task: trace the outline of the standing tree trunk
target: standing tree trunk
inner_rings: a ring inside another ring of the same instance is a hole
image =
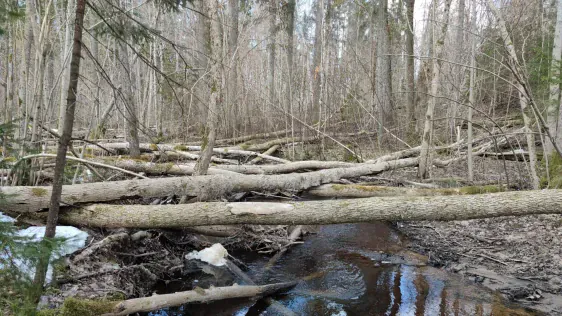
[[[118,57],[123,68],[126,79],[124,104],[124,114],[126,122],[127,135],[127,139],[130,145],[130,155],[132,158],[136,158],[140,157],[139,141],[138,134],[138,120],[133,91],[134,80],[129,61],[127,46],[124,38],[119,39]]]
[[[406,50],[407,58],[406,56],[407,88],[407,102],[406,106],[407,116],[407,124],[408,138],[413,139],[415,132],[416,121],[415,110],[415,79],[414,56],[414,12],[415,0],[406,0],[407,16],[406,45]]]
[[[389,126],[393,122],[392,103],[392,99],[391,59],[389,55],[390,46],[388,18],[388,0],[381,0],[379,5],[376,9],[376,24],[378,32],[376,40],[376,64],[375,87],[375,100],[374,104],[378,104],[378,111],[381,115],[379,117],[379,127],[378,134],[379,144],[382,136],[383,126]]]
[[[320,109],[321,87],[322,65],[323,38],[322,34],[324,15],[324,0],[317,0],[315,19],[315,38],[314,43],[311,79],[313,87],[312,95],[313,103],[312,105],[311,122],[313,124],[319,123],[320,117]]]
[[[219,70],[221,68],[219,63],[221,59],[221,43],[220,28],[217,11],[219,6],[218,0],[209,0],[204,2],[203,6],[206,14],[210,20],[209,47],[211,57],[209,61],[210,65],[210,94],[208,108],[207,121],[203,137],[202,148],[202,152],[196,163],[194,175],[205,175],[208,170],[216,139],[216,131],[218,124],[219,116],[218,111],[222,101],[220,97],[222,87],[221,86],[220,74]]]
[[[520,103],[521,111],[523,118],[525,134],[528,148],[527,148],[529,156],[529,171],[532,183],[532,188],[536,190],[540,188],[540,181],[538,177],[536,169],[537,163],[536,151],[535,142],[535,136],[531,128],[532,124],[531,120],[528,114],[528,101],[525,94],[523,92],[519,92]],[[516,86],[519,91],[525,91],[521,84],[517,83]]]
[[[549,129],[555,133],[555,140],[560,143],[562,140],[561,134],[562,126],[560,126],[561,122],[558,121],[558,113],[560,106],[560,84],[559,80],[554,80],[550,86],[550,96],[546,114],[547,118],[547,124]],[[551,77],[560,78],[562,69],[561,70],[562,48],[562,1],[558,0],[557,3],[557,16],[555,29],[553,51],[552,49]],[[548,156],[554,153],[554,147],[552,141],[547,138],[545,146],[545,152]]]
[[[268,66],[269,70],[268,75],[269,101],[271,104],[275,104],[275,64],[276,44],[275,46],[276,34],[277,0],[269,0],[269,39],[267,48],[268,52]]]
[[[524,126],[528,149],[530,166],[529,167],[533,188],[538,189],[540,185],[536,170],[536,161],[537,163],[535,144],[535,138],[531,127],[532,123],[527,113],[527,107],[529,102],[533,102],[531,99],[530,94],[526,89],[523,83],[525,79],[523,72],[519,64],[513,43],[501,14],[492,2],[491,0],[487,0],[488,6],[498,21],[501,36],[503,39],[505,47],[509,55],[508,60],[511,70],[517,80],[516,87],[519,93],[520,101],[520,105],[524,123]]]
[[[429,98],[425,119],[421,148],[420,159],[418,170],[418,177],[424,179],[429,177],[429,171],[431,167],[431,154],[430,152],[432,144],[433,124],[434,110],[440,85],[440,70],[442,55],[443,55],[442,51],[448,27],[450,6],[452,0],[445,0],[444,16],[442,28],[436,42],[432,42],[433,49],[432,72],[431,91]],[[434,0],[432,10],[436,11],[436,1]],[[432,33],[435,28],[435,22],[432,27]],[[434,13],[434,18],[436,15],[434,11]]]
[[[237,129],[236,121],[238,121],[237,117],[238,109],[238,63],[238,39],[239,33],[238,26],[239,4],[239,0],[229,0],[228,4],[230,24],[228,30],[228,46],[229,68],[227,84],[227,97],[229,117],[230,131],[229,135],[233,137]]]
[[[285,92],[286,104],[286,113],[290,113],[291,125],[290,129],[294,132],[294,126],[293,109],[292,102],[293,88],[292,84],[293,72],[294,46],[294,24],[295,14],[296,0],[288,0],[284,10],[285,15],[286,31],[287,42],[286,46],[287,54],[287,83]]]
[[[455,139],[454,136],[456,132],[456,119],[458,111],[458,104],[461,103],[460,96],[463,95],[461,90],[464,85],[462,84],[465,77],[465,67],[461,66],[463,59],[463,53],[464,47],[463,42],[465,11],[465,0],[459,0],[458,7],[458,12],[456,30],[455,38],[456,46],[454,53],[454,62],[458,64],[451,67],[453,78],[453,86],[454,96],[450,106],[448,109],[448,114],[449,132],[451,136],[451,140]]]
[[[467,132],[467,153],[468,175],[468,179],[471,183],[474,177],[473,170],[473,156],[472,151],[473,131],[472,120],[473,108],[475,100],[475,78],[476,56],[475,57],[476,49],[476,38],[474,38],[472,43],[471,52],[471,63],[469,83],[469,104],[467,118],[468,129]],[[475,23],[472,23],[471,27],[475,27]],[[476,12],[473,12],[474,16],[476,16]],[[473,16],[473,22],[475,20]]]
[[[70,69],[69,82],[67,94],[68,95],[62,133],[58,143],[56,162],[54,170],[52,193],[44,238],[47,239],[54,238],[58,221],[62,191],[67,148],[71,140],[74,121],[74,117],[79,76],[82,44],[82,34],[86,0],[77,0],[74,28],[74,37]],[[37,288],[41,289],[45,281],[46,274],[50,256],[50,252],[41,256],[36,271],[34,282]]]
[[[71,19],[75,1],[73,0],[68,0],[66,9],[64,17],[66,20],[65,25],[64,48],[61,54],[61,65],[63,69],[66,68],[69,50],[71,43],[71,31],[72,23]],[[67,89],[68,83],[68,76],[65,72],[62,76],[60,96],[59,112],[58,129],[59,133],[62,131],[63,127],[64,118],[66,110],[65,100],[67,97],[65,89]]]

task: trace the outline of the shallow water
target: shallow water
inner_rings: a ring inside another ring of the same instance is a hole
[[[248,274],[259,284],[281,282],[298,279],[306,279],[288,293],[274,297],[281,304],[300,315],[507,315],[531,315],[519,310],[512,310],[501,303],[498,296],[484,288],[464,280],[459,277],[425,265],[426,257],[405,250],[405,241],[385,223],[351,224],[321,226],[316,234],[307,236],[304,243],[294,247],[281,258],[271,270],[263,272],[269,257],[247,252],[233,254],[249,266]],[[246,299],[238,299],[206,304],[196,304],[152,313],[148,315],[279,315],[278,311],[261,301],[256,302]]]

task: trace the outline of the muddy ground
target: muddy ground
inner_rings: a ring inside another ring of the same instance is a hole
[[[506,217],[476,220],[445,222],[430,221],[406,223],[396,223],[396,227],[407,236],[411,243],[409,247],[413,251],[427,255],[431,264],[465,276],[478,283],[500,292],[508,299],[550,315],[562,315],[562,261],[561,257],[562,231],[562,215],[534,215],[521,217]],[[475,181],[501,180],[505,183],[505,175],[497,172],[503,168],[502,162],[484,158],[477,158],[475,164]],[[513,189],[527,189],[529,183],[524,163],[507,162],[507,169]],[[433,178],[467,177],[466,162],[461,162],[444,169],[434,169]],[[414,179],[415,170],[405,170],[395,174],[396,178]]]
[[[562,241],[562,215],[542,215],[538,216],[497,218],[491,219],[448,222],[434,222],[396,223],[397,229],[410,239],[409,249],[428,256],[430,264],[460,274],[473,281],[500,292],[508,299],[549,315],[562,315],[562,265],[560,245]],[[53,307],[59,305],[67,296],[77,296],[85,298],[106,298],[110,299],[149,295],[155,288],[164,287],[178,279],[185,281],[185,275],[191,268],[185,265],[183,257],[187,252],[207,246],[220,240],[210,237],[203,237],[184,232],[155,230],[148,232],[150,237],[135,241],[126,240],[104,249],[77,265],[72,262],[62,270],[62,278],[71,278],[64,281],[57,295],[51,296],[45,305]],[[524,163],[475,157],[475,183],[509,183],[510,189],[528,189],[528,179]],[[460,161],[446,168],[433,168],[432,179],[442,179],[434,183],[444,187],[467,185],[454,179],[466,179],[466,162]],[[384,173],[368,180],[388,185],[401,185],[399,180],[419,181],[416,177],[416,167]],[[97,242],[104,237],[120,231],[90,231]],[[77,280],[73,279],[94,272],[113,269],[117,270]],[[251,239],[260,233],[241,236],[230,245],[234,247],[236,242]],[[260,247],[259,241],[254,243],[254,251]],[[272,191],[273,195],[282,193]],[[147,204],[152,201],[141,201]]]

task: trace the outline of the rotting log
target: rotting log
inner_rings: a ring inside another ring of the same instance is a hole
[[[417,188],[395,187],[358,184],[326,184],[308,189],[306,193],[313,196],[326,197],[352,198],[375,197],[398,196],[428,196],[451,195],[481,194],[499,192],[504,189],[500,186],[495,185],[483,186],[471,186],[456,188],[439,188],[435,189],[423,188]]]
[[[264,202],[239,202],[235,203],[219,202],[201,202],[190,204],[166,205],[155,206],[151,205],[119,205],[97,204],[75,209],[66,210],[60,217],[61,222],[66,224],[95,227],[156,228],[181,228],[193,226],[249,224],[284,225],[304,225],[349,223],[379,221],[410,221],[433,220],[443,221],[543,214],[562,214],[562,190],[537,190],[535,191],[517,191],[471,195],[417,197],[384,197],[280,203]],[[42,216],[39,212],[33,216]]]
[[[205,303],[220,300],[236,298],[265,296],[273,294],[277,292],[289,289],[297,284],[295,282],[288,282],[284,283],[279,283],[257,286],[244,286],[236,285],[225,287],[214,287],[207,289],[197,288],[194,290],[160,295],[156,295],[140,298],[136,298],[118,302],[110,313],[102,314],[105,316],[113,316],[134,314],[140,312],[147,312],[173,306],[177,306],[190,303]]]
[[[230,193],[256,191],[276,191],[280,190],[298,192],[322,184],[335,182],[343,178],[352,178],[367,175],[377,174],[389,170],[417,166],[418,158],[410,158],[401,160],[371,164],[359,164],[354,167],[329,169],[302,173],[296,173],[277,175],[209,175],[193,177],[179,177],[117,181],[96,183],[89,183],[63,186],[62,195],[62,205],[71,204],[111,201],[141,197],[146,198],[168,196],[172,194],[179,196],[187,195],[193,197],[205,196],[209,201]],[[4,195],[5,199],[2,206],[2,210],[13,212],[34,212],[48,207],[51,187],[13,186],[15,187],[0,187],[0,193]]]

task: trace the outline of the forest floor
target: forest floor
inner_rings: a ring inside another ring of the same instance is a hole
[[[396,222],[396,228],[408,238],[410,250],[427,256],[431,265],[462,275],[475,282],[502,293],[509,299],[532,309],[549,314],[562,314],[562,254],[560,248],[562,241],[562,215],[538,215],[522,217],[507,217],[477,220],[444,222]],[[191,284],[188,279],[198,279],[198,286],[211,285],[218,286],[216,276],[205,279],[203,275],[190,273],[201,268],[188,266],[183,259],[186,253],[226,240],[218,238],[192,234],[186,231],[148,230],[149,237],[138,240],[125,239],[102,249],[79,264],[71,264],[65,275],[87,275],[96,271],[112,271],[79,280],[70,280],[63,282],[59,294],[49,298],[45,305],[57,306],[68,296],[115,299],[136,296],[145,296],[159,289],[170,290],[170,284],[178,283],[176,290],[187,290]],[[474,182],[506,183],[506,172],[509,178],[509,189],[528,189],[529,182],[524,163],[498,160],[491,158],[476,157],[474,163],[475,169]],[[466,161],[459,161],[445,168],[433,168],[432,175],[433,183],[445,187],[459,185],[458,179],[467,179]],[[416,176],[417,168],[406,168],[384,173],[371,179],[390,185],[397,185],[401,180],[420,181]],[[246,226],[244,234],[231,239],[227,248],[246,244],[258,234]],[[122,230],[105,231],[91,230],[90,234],[98,241],[104,237],[126,231]],[[345,160],[340,149],[326,152],[322,158],[329,160]],[[310,159],[318,152],[301,152],[293,160]],[[152,201],[142,200],[137,203],[148,204]]]
[[[499,291],[509,299],[532,309],[551,314],[562,315],[562,215],[535,215],[520,217],[506,217],[474,220],[443,222],[430,221],[396,223],[397,228],[410,240],[410,250],[427,255],[431,264],[462,275],[491,289]],[[475,181],[496,180],[498,176],[498,171],[503,169],[502,163],[485,158],[477,158],[475,165]],[[434,169],[433,178],[449,177],[466,177],[466,162],[458,162],[444,169]],[[523,184],[523,190],[528,182],[523,163],[507,162],[507,169],[511,182]],[[401,177],[416,176],[412,172],[404,170]],[[518,167],[523,171],[523,176],[519,175]]]

